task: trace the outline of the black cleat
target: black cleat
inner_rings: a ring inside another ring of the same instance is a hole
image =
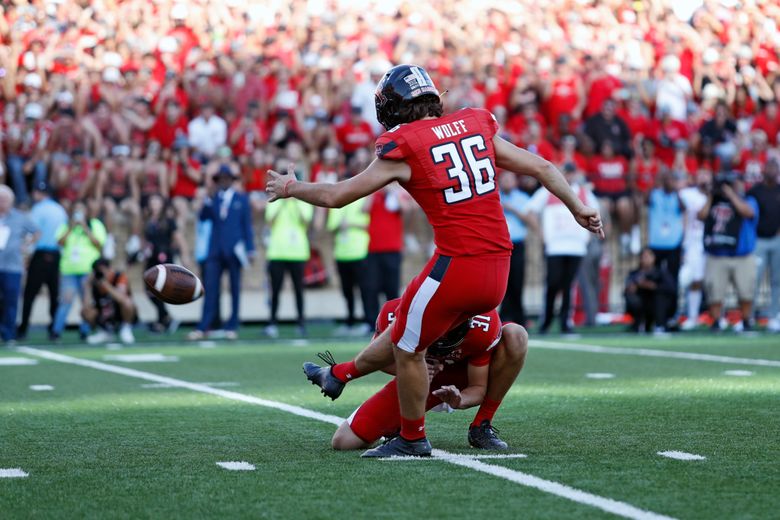
[[[480,425],[476,426],[470,426],[468,434],[468,441],[471,446],[478,449],[489,450],[504,450],[508,449],[508,444],[500,439],[497,435],[498,431],[491,424],[488,419],[482,421]]]
[[[334,376],[331,369],[335,362],[330,352],[326,351],[325,355],[319,352],[318,356],[328,363],[329,367],[322,367],[314,363],[306,362],[303,365],[303,370],[307,378],[311,383],[320,387],[322,394],[335,400],[340,396],[346,384]]]
[[[402,457],[430,457],[432,450],[431,446],[426,437],[415,441],[409,441],[400,436],[396,436],[391,438],[373,449],[366,450],[361,456],[363,458],[379,458]]]

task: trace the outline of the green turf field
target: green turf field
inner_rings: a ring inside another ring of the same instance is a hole
[[[359,453],[335,453],[328,448],[336,417],[344,417],[388,379],[380,374],[352,382],[337,402],[326,400],[303,377],[300,365],[328,347],[340,361],[350,358],[362,343],[325,340],[265,342],[260,340],[213,344],[153,343],[115,350],[68,345],[49,350],[68,358],[46,359],[26,350],[0,349],[0,469],[19,468],[29,475],[23,478],[0,478],[0,518],[532,518],[609,518],[605,508],[628,518],[780,518],[780,338],[688,335],[667,339],[590,335],[574,342],[551,337],[532,345],[526,368],[496,416],[495,424],[514,452],[526,458],[478,460],[456,454],[480,455],[467,447],[466,430],[475,410],[428,415],[428,435],[441,458],[421,461],[360,460]],[[106,355],[160,354],[166,361],[131,362],[104,359]],[[629,348],[637,354],[569,350],[566,344]],[[669,449],[707,457],[696,461],[673,460],[656,454]],[[255,471],[230,471],[217,466],[220,461],[246,461]],[[37,364],[20,366],[3,364],[9,357],[36,360]],[[692,353],[694,359],[665,357],[664,352]],[[267,407],[277,402],[300,407],[285,411]],[[89,366],[73,365],[73,358],[101,363]],[[175,387],[164,387],[158,375],[174,379]],[[51,391],[32,391],[30,385],[51,385]],[[593,373],[614,375],[608,379],[590,379]],[[698,354],[722,357],[698,360]]]

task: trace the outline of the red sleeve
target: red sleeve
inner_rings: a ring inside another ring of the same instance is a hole
[[[380,135],[376,141],[375,150],[377,158],[391,160],[403,160],[405,157],[405,141],[401,126],[400,125]]]

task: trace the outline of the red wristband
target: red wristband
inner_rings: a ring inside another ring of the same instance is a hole
[[[288,186],[292,183],[296,181],[296,179],[294,178],[287,180],[283,187],[283,195],[284,197],[288,197],[289,196],[288,191]]]

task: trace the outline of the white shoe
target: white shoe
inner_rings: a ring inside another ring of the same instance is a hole
[[[733,331],[738,333],[743,332],[744,328],[743,322],[744,321],[740,320],[733,325],[732,329]]]
[[[686,331],[690,331],[696,328],[698,324],[697,325],[697,321],[694,319],[688,318],[681,324],[681,330]]]
[[[271,338],[278,338],[279,336],[279,331],[277,326],[275,325],[269,325],[265,327],[264,331],[267,336]]]
[[[187,340],[194,341],[198,341],[204,339],[205,334],[201,331],[196,329],[191,331],[187,334]]]
[[[135,344],[135,338],[130,324],[125,323],[121,325],[119,332],[119,336],[120,340],[123,344]]]
[[[780,332],[780,318],[773,318],[768,321],[767,326],[767,331],[772,332]]]
[[[114,237],[112,234],[108,234],[105,241],[102,252],[103,257],[108,260],[113,260],[116,255],[116,242]]]
[[[104,330],[101,329],[96,332],[88,336],[86,340],[89,345],[96,345],[104,343],[110,340],[111,336]]]
[[[224,335],[225,339],[232,341],[236,340],[238,339],[238,335],[237,331],[233,330],[226,330]]]
[[[128,256],[132,256],[139,252],[141,248],[141,242],[139,236],[135,235],[129,236],[129,238],[125,246],[125,250]]]

